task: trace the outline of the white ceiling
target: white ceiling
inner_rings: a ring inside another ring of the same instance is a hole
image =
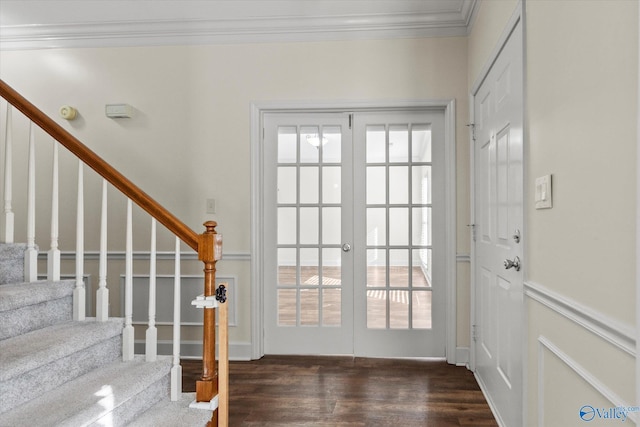
[[[471,24],[477,0],[197,0],[0,0],[0,49],[111,46],[192,44],[238,42],[333,40],[376,38],[446,36],[466,35]]]

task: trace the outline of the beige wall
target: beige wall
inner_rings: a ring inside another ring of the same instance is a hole
[[[634,404],[635,352],[635,298],[636,132],[638,108],[638,3],[634,1],[554,1],[526,0],[525,5],[526,46],[525,133],[526,160],[525,171],[526,270],[527,366],[525,377],[526,425],[583,425],[578,412],[583,405],[605,408]],[[476,22],[468,43],[469,87],[476,81],[516,5],[515,1],[486,0],[481,2]],[[553,209],[535,210],[533,204],[533,185],[535,177],[553,174]]]
[[[213,45],[204,46],[39,50],[1,53],[0,76],[54,118],[60,105],[74,105],[82,115],[78,121],[60,123],[200,233],[202,221],[211,218],[205,214],[205,198],[216,198],[218,229],[224,236],[226,253],[240,256],[239,261],[222,261],[219,265],[221,274],[233,274],[239,277],[239,325],[231,331],[231,342],[250,342],[250,131],[250,104],[255,101],[406,100],[456,98],[457,116],[459,228],[458,252],[469,253],[468,241],[465,237],[468,214],[468,132],[464,125],[468,116],[466,38],[444,38],[335,42]],[[460,270],[458,343],[468,347],[468,274],[463,265]],[[137,110],[133,119],[112,120],[104,116],[104,105],[108,103],[128,103]],[[110,250],[122,250],[124,238],[123,225],[113,221],[110,225]],[[74,183],[75,167],[64,155],[62,180]],[[38,240],[44,248],[48,243],[48,221],[43,212]],[[140,223],[144,235],[133,243],[137,250],[148,250],[147,223]],[[66,229],[62,250],[73,250],[74,230]],[[125,203],[114,194],[109,195],[114,204],[114,217]],[[90,227],[97,229],[98,219],[93,206],[88,219]],[[87,249],[97,249],[96,232],[87,237]],[[75,195],[68,195],[64,208],[74,212]],[[39,134],[38,142],[49,152],[51,142]],[[162,235],[163,250],[172,250],[170,239]],[[97,200],[95,178],[88,198]],[[118,290],[112,290],[112,308],[117,306]],[[48,206],[43,192],[41,207]],[[189,272],[198,272],[195,263]]]
[[[636,402],[634,386],[635,361],[632,354],[614,345],[633,335],[636,314],[635,297],[636,140],[638,109],[638,3],[634,1],[527,1],[526,13],[527,33],[527,176],[528,187],[527,226],[528,281],[534,286],[541,286],[566,300],[586,318],[603,322],[619,333],[598,337],[535,301],[529,300],[529,420],[544,424],[559,421],[564,425],[583,425],[583,421],[576,416],[580,404],[607,407]],[[553,173],[553,210],[533,210],[531,202],[532,185],[536,176]],[[570,393],[573,406],[552,404]],[[595,379],[588,385],[577,367]],[[556,353],[543,344],[545,339],[557,346]]]

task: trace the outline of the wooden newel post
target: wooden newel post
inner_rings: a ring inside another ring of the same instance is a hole
[[[203,357],[203,370],[201,379],[196,382],[196,402],[210,402],[218,392],[217,376],[215,354],[215,308],[204,308]],[[216,255],[215,250],[217,241],[215,228],[218,224],[214,221],[208,221],[204,223],[206,230],[203,234],[199,235],[198,242],[198,248],[199,258],[204,264],[204,294],[205,298],[215,296],[215,289]]]

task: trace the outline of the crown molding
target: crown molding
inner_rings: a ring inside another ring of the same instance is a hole
[[[434,13],[365,14],[330,16],[303,16],[265,17],[241,19],[173,19],[97,22],[77,22],[65,24],[37,24],[0,26],[0,50],[93,47],[192,45],[227,43],[286,42],[345,40],[387,38],[411,38],[424,37],[467,36],[478,0],[469,0],[464,2],[459,10]]]

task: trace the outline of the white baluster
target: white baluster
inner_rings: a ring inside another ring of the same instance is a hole
[[[182,368],[180,364],[180,347],[181,339],[180,335],[181,329],[180,325],[181,319],[181,293],[180,289],[181,275],[180,252],[180,239],[176,236],[175,243],[175,258],[174,281],[174,307],[173,330],[173,365],[171,369],[171,400],[176,401],[180,400],[182,392]]]
[[[86,291],[84,281],[84,216],[83,163],[79,160],[78,165],[77,203],[76,236],[76,285],[74,289],[73,300],[73,320],[85,320],[86,314]]]
[[[47,274],[48,280],[56,281],[60,281],[60,251],[58,246],[59,230],[58,232],[59,223],[58,219],[59,215],[59,184],[58,161],[58,143],[54,140],[53,145],[52,185],[51,223],[51,246],[48,252]]]
[[[146,361],[151,362],[155,361],[157,357],[157,330],[155,325],[156,309],[156,219],[152,217],[151,236],[150,274],[149,283],[149,324],[146,333]]]
[[[99,266],[99,286],[96,299],[96,315],[97,321],[106,321],[108,318],[109,296],[109,291],[107,287],[106,277],[107,247],[107,181],[103,179],[102,192],[101,225],[100,232],[100,243]]]
[[[5,243],[13,243],[14,239],[14,214],[12,210],[12,106],[8,104],[7,109],[5,135],[5,154],[4,177],[4,212],[5,232],[4,239]]]
[[[132,291],[133,269],[133,254],[132,221],[132,202],[129,198],[127,201],[126,237],[125,260],[125,327],[123,331],[123,361],[130,361],[134,359],[134,328],[132,324]]]
[[[37,280],[37,251],[35,243],[35,206],[36,202],[35,187],[35,136],[33,123],[31,121],[29,131],[28,177],[27,196],[27,249],[25,253],[25,281],[32,282]]]

